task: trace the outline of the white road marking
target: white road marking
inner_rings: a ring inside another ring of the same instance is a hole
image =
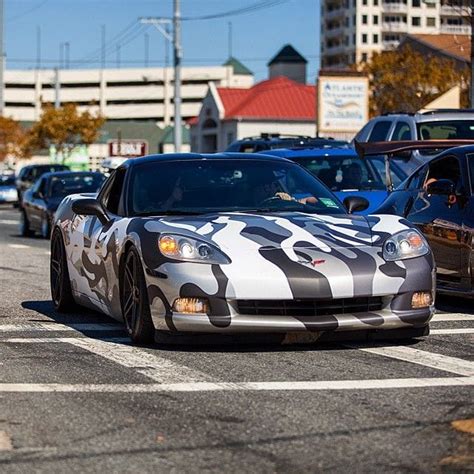
[[[433,317],[431,321],[432,322],[436,322],[457,321],[474,321],[474,315],[462,313],[436,313]]]
[[[430,329],[430,334],[435,335],[444,335],[465,334],[474,334],[474,328],[449,328],[445,329]]]
[[[108,323],[79,323],[63,324],[51,322],[39,322],[25,322],[4,324],[0,324],[0,332],[19,332],[52,331],[62,332],[63,331],[72,331],[76,332],[87,331],[101,331],[124,330],[124,326],[118,324]]]
[[[7,225],[18,225],[18,221],[14,220],[4,219],[0,219],[0,224]]]
[[[11,440],[11,439],[7,432],[3,431],[0,430],[0,452],[3,451],[9,451],[13,450],[13,446]]]
[[[31,246],[22,244],[8,244],[8,247],[16,249],[23,249],[32,248]]]
[[[65,393],[77,392],[96,393],[140,393],[173,392],[229,391],[306,391],[352,390],[391,389],[440,387],[461,386],[474,386],[474,377],[444,377],[439,378],[419,378],[352,380],[324,381],[260,382],[240,382],[234,383],[214,382],[189,382],[165,384],[49,384],[16,384],[0,383],[0,393],[10,392],[35,393],[42,392]]]
[[[458,358],[429,352],[405,346],[396,346],[374,347],[367,348],[349,345],[348,347],[356,348],[364,352],[400,360],[425,366],[463,376],[474,376],[474,362]]]
[[[164,384],[206,382],[211,380],[210,376],[202,372],[173,362],[167,359],[146,351],[140,348],[129,345],[129,338],[116,338],[104,340],[85,338],[9,338],[1,341],[12,343],[68,343],[109,360],[119,364],[124,367],[134,369],[139,373],[157,382]]]

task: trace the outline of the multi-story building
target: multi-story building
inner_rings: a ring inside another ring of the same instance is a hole
[[[173,122],[174,73],[172,68],[139,68],[129,69],[125,69],[83,70],[64,69],[58,71],[57,76],[55,70],[6,70],[4,95],[5,105],[4,115],[23,121],[33,121],[39,119],[42,103],[54,104],[58,98],[60,103],[76,103],[80,110],[100,111],[108,120],[128,120],[153,121],[160,125],[166,126]],[[182,67],[182,115],[184,120],[196,116],[199,112],[210,82],[226,87],[251,87],[254,82],[253,74],[235,59],[231,58],[225,65],[204,67]]]
[[[396,48],[403,37],[407,34],[445,34],[470,35],[471,31],[469,18],[470,10],[466,5],[470,3],[465,0],[321,0],[321,68],[343,68],[355,63],[368,60],[374,52]]]

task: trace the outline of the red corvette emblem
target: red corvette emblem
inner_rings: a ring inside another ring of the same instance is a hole
[[[322,259],[317,259],[319,260],[315,260],[311,261],[311,264],[314,268],[314,266],[322,264],[326,262],[326,260]]]

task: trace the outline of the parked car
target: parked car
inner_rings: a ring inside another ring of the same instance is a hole
[[[16,181],[16,185],[18,198],[18,202],[22,205],[23,193],[33,185],[39,177],[43,175],[44,173],[69,170],[69,167],[65,165],[53,164],[47,164],[43,165],[29,165],[22,168],[18,174]]]
[[[249,153],[281,148],[286,148],[306,146],[310,145],[317,146],[329,146],[327,147],[336,146],[340,147],[343,146],[348,147],[349,143],[345,141],[329,138],[275,134],[262,133],[260,136],[248,137],[235,141],[227,147],[226,152],[240,152]]]
[[[0,175],[0,204],[9,203],[14,205],[18,202],[18,198],[17,193],[15,182],[15,175]]]
[[[39,232],[42,237],[49,238],[51,226],[55,212],[64,197],[75,193],[96,193],[106,177],[100,173],[96,172],[81,172],[59,171],[60,172],[44,173],[31,188],[25,192],[21,211],[20,226],[20,231],[21,235],[26,236],[30,235],[34,232]]]
[[[474,144],[449,149],[432,158],[422,165],[388,197],[376,212],[382,214],[393,214],[403,217],[419,228],[428,240],[434,254],[437,268],[437,290],[443,293],[460,294],[464,296],[474,296]]]
[[[336,335],[354,338],[355,334],[388,337],[412,337],[426,334],[434,308],[432,299],[434,269],[430,250],[421,233],[396,216],[353,216],[347,210],[368,203],[357,197],[348,197],[344,208],[326,186],[297,164],[274,156],[226,153],[222,154],[171,154],[150,156],[127,161],[110,175],[96,198],[75,195],[65,198],[56,212],[52,235],[50,264],[52,299],[57,311],[69,311],[77,303],[96,309],[124,322],[133,341],[176,340],[178,335],[186,335],[196,342],[199,334],[235,335],[276,334],[283,340],[287,333],[307,333],[312,336]]]
[[[439,139],[456,139],[474,139],[474,110],[439,109],[426,112],[410,114],[406,113],[392,113],[379,116],[372,119],[356,134],[354,141],[361,142],[402,141],[410,140],[415,141]],[[410,159],[395,159],[398,165],[409,174],[429,158],[439,153],[440,150],[433,149],[424,151],[412,150]]]
[[[365,197],[369,202],[369,207],[361,213],[370,215],[386,198],[388,193],[384,180],[377,167],[373,166],[371,162],[363,159],[351,148],[316,148],[286,149],[271,150],[263,152],[267,155],[283,157],[295,162],[304,167],[325,184],[342,202],[347,195]]]

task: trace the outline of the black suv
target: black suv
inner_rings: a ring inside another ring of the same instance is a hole
[[[18,195],[18,201],[21,207],[22,201],[22,197],[25,191],[31,187],[36,181],[40,177],[44,174],[49,172],[62,171],[68,171],[69,167],[65,165],[53,164],[47,164],[43,165],[29,165],[22,168],[17,176],[16,182],[16,186]]]
[[[239,152],[250,153],[273,149],[284,148],[325,147],[323,146],[334,147],[348,146],[348,142],[331,138],[285,135],[277,134],[263,133],[259,136],[253,137],[248,137],[235,141],[228,146],[225,152]]]

